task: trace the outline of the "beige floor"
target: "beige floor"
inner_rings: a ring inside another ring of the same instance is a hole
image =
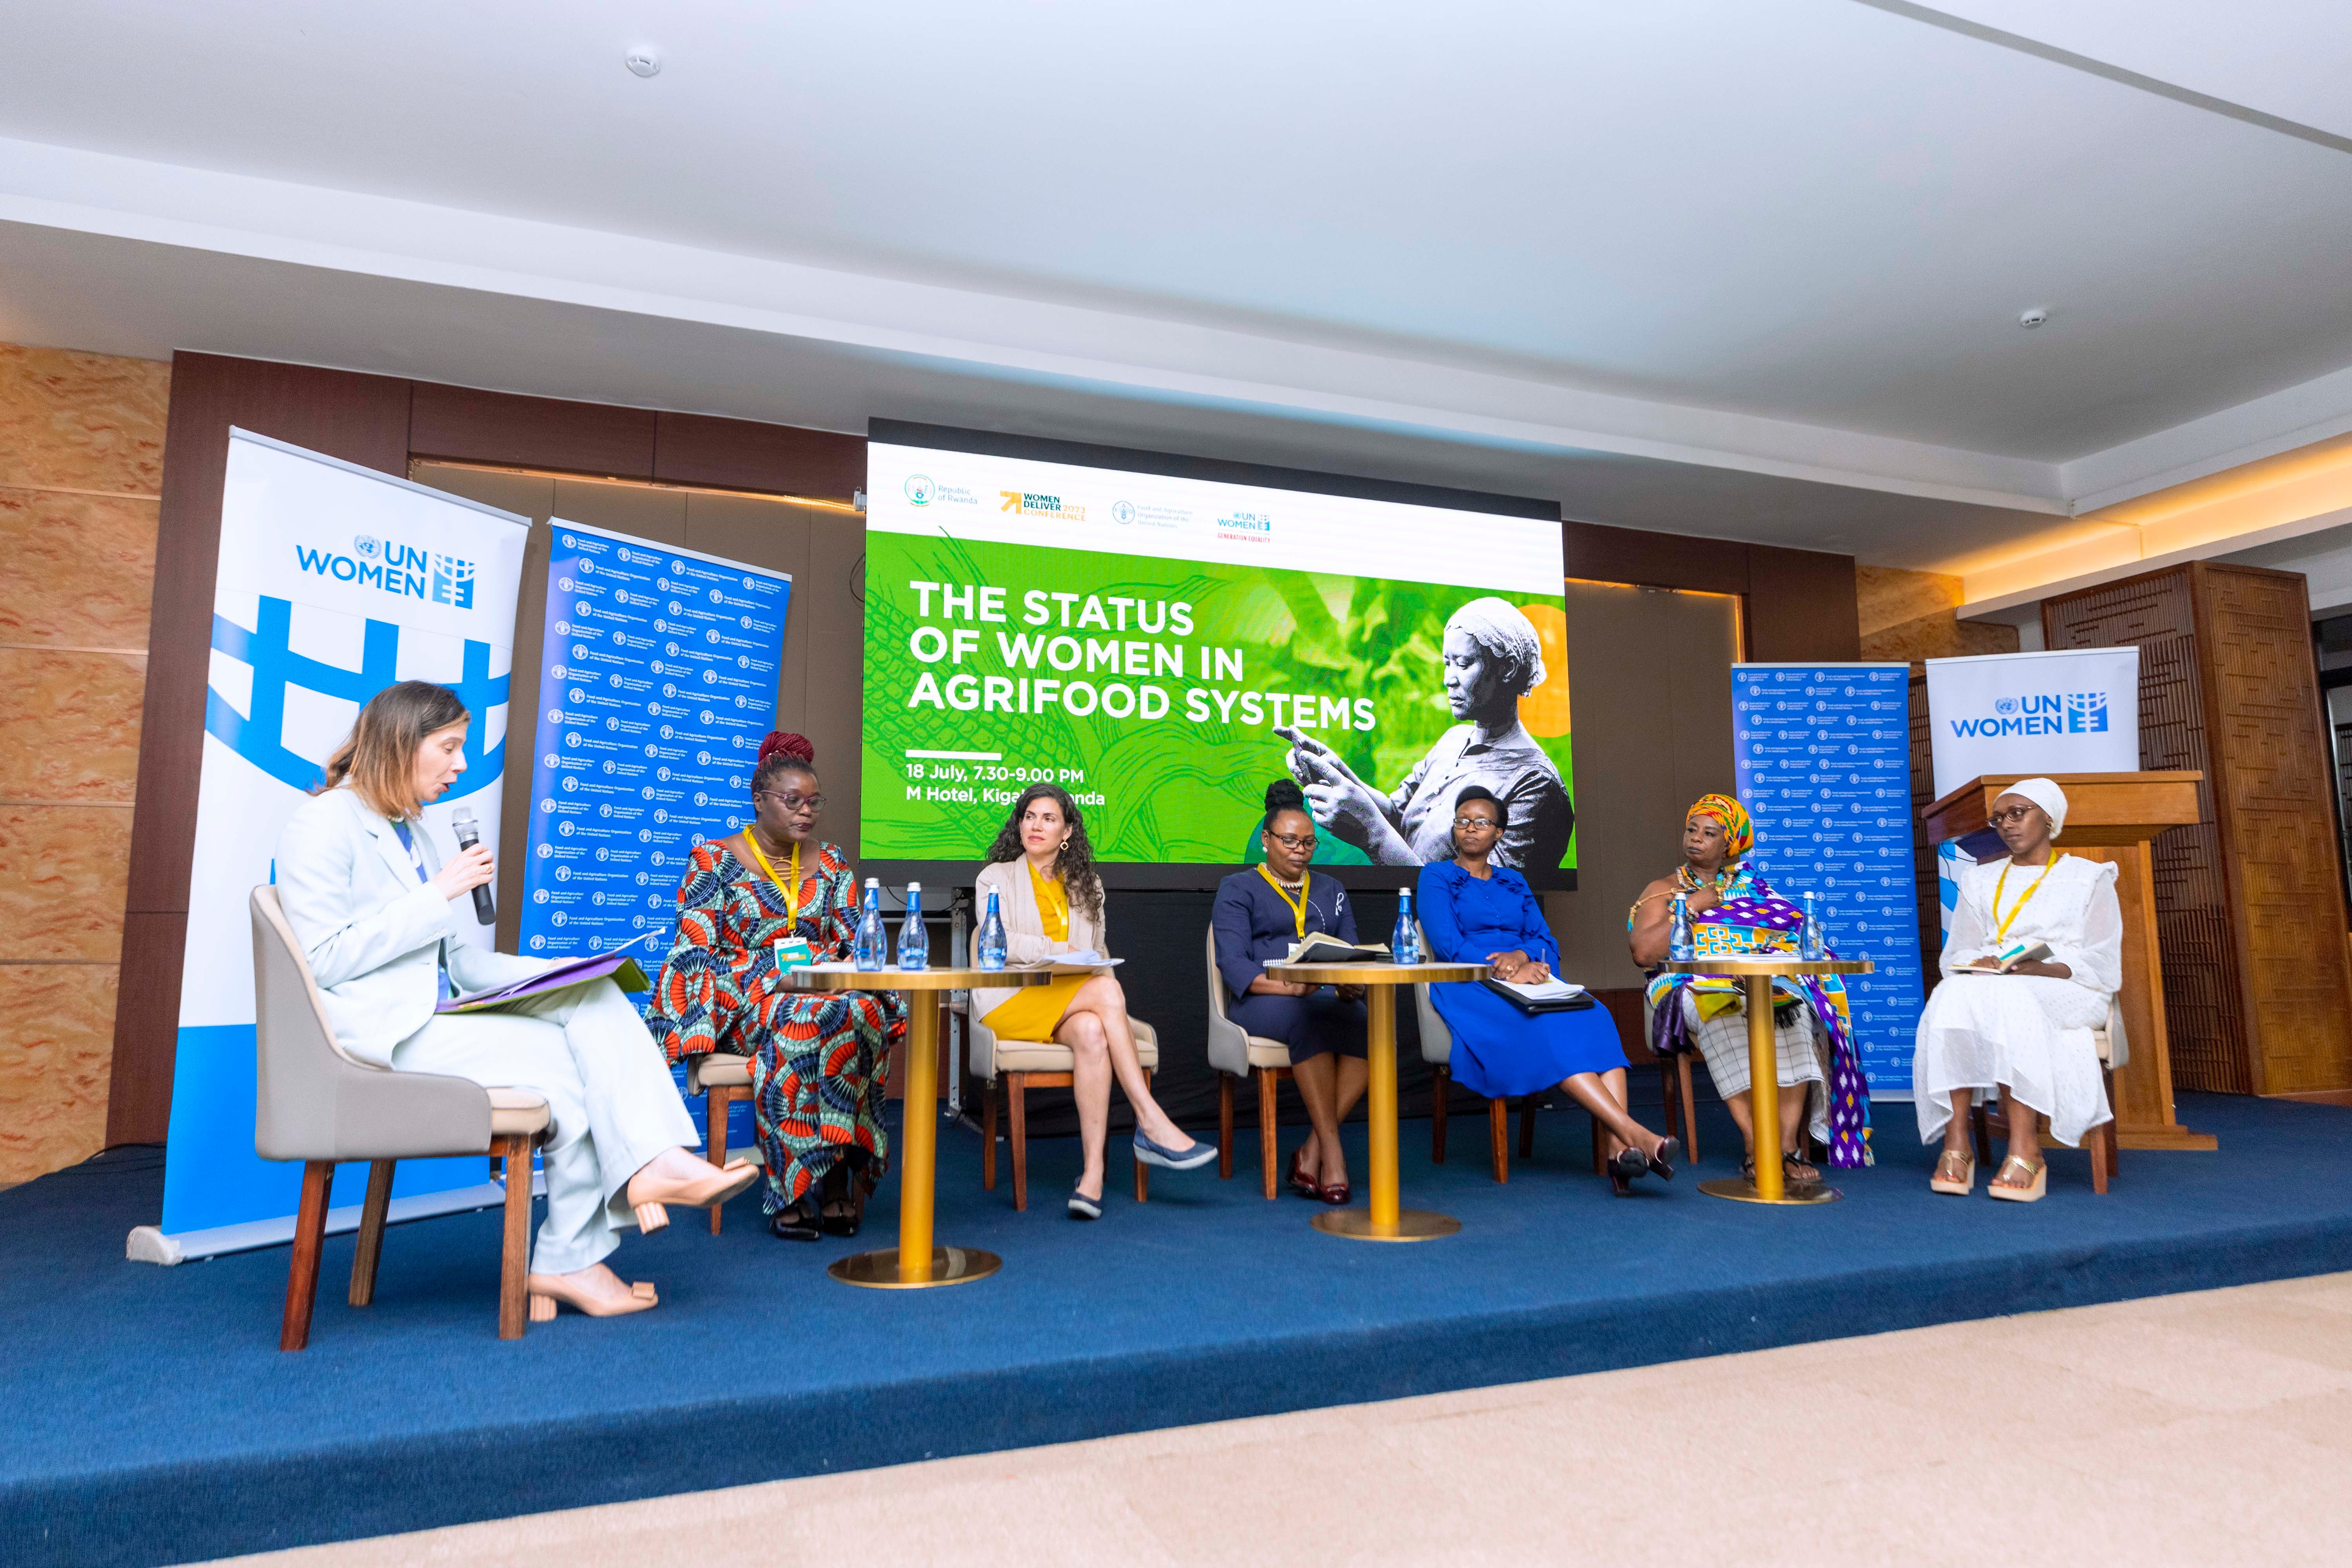
[[[2352,1563],[2352,1273],[1371,1405],[1355,1405],[533,1516],[236,1560],[310,1568],[538,1561],[581,1568],[757,1561],[1133,1565],[1214,1562],[1611,1564],[2011,1565]]]

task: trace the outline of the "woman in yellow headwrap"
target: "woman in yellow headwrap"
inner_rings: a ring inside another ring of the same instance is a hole
[[[1684,865],[1646,887],[1628,914],[1629,944],[1634,962],[1652,973],[1645,996],[1651,1010],[1651,1045],[1663,1056],[1696,1048],[1741,1131],[1752,1176],[1756,1141],[1750,1115],[1750,1073],[1743,995],[1737,981],[1655,972],[1667,954],[1675,895],[1685,897],[1699,956],[1795,951],[1802,914],[1757,876],[1745,860],[1754,844],[1754,824],[1732,796],[1711,793],[1691,805],[1683,831]],[[1867,1164],[1867,1096],[1852,1041],[1843,991],[1833,978],[1775,981],[1774,1026],[1780,1087],[1802,1092],[1780,1096],[1778,1140],[1786,1180],[1810,1182],[1820,1179],[1798,1143],[1799,1129],[1807,1127],[1831,1152],[1832,1163],[1843,1167]]]

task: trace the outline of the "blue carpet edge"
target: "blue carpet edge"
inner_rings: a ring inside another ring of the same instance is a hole
[[[1401,1327],[1230,1342],[1181,1352],[1141,1352],[816,1393],[708,1401],[608,1417],[539,1421],[222,1462],[121,1468],[37,1483],[0,1483],[0,1555],[12,1563],[143,1567],[442,1527],[503,1517],[1244,1417],[1619,1369],[1965,1321],[2352,1269],[2352,1223],[2310,1221],[2249,1226],[2222,1237],[2164,1238],[1855,1272],[1839,1277],[1426,1320]],[[751,1441],[713,1442],[705,1434],[760,1429],[834,1435],[798,1453]]]

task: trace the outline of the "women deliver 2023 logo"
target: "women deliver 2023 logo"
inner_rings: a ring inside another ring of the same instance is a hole
[[[1991,714],[1948,721],[1955,737],[1991,738],[2000,736],[2104,733],[2110,729],[2108,694],[2103,691],[2066,693],[2039,693],[1996,699]]]

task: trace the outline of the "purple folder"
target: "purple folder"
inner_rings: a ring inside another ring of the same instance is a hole
[[[504,986],[446,999],[436,1005],[436,1014],[464,1013],[481,1010],[610,976],[624,993],[643,993],[651,985],[635,958],[618,951],[563,961],[539,973]]]

